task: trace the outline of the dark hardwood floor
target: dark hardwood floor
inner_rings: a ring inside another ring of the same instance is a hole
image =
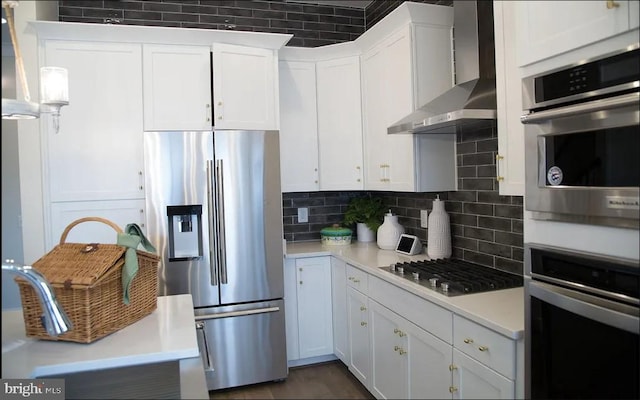
[[[289,377],[283,382],[270,382],[235,388],[214,391],[210,391],[210,399],[375,399],[354,376],[350,373],[345,365],[338,360],[324,363],[293,368],[289,368]]]

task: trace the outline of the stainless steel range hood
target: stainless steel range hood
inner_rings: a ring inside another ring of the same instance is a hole
[[[493,22],[493,5],[491,1],[475,1],[457,0],[453,2],[454,12],[454,37],[456,81],[460,83],[388,128],[388,134],[409,133],[418,134],[427,133],[454,133],[464,128],[474,129],[490,125],[496,118],[495,49]]]

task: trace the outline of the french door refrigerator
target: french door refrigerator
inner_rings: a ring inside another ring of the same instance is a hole
[[[144,145],[147,221],[148,237],[162,256],[159,274],[159,291],[160,295],[191,294],[193,298],[196,330],[209,390],[225,388],[287,378],[288,371],[286,356],[283,284],[282,208],[279,159],[279,135],[277,131],[251,131],[217,130],[212,132],[144,132]]]

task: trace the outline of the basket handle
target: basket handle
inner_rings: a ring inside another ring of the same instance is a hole
[[[63,232],[60,239],[60,244],[64,244],[70,230],[75,226],[81,223],[86,222],[100,222],[110,226],[118,233],[123,233],[123,231],[118,225],[111,221],[104,218],[98,217],[85,217],[74,221],[67,226]]]

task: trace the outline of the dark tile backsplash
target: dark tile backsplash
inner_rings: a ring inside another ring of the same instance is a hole
[[[459,134],[457,140],[457,155],[459,190],[454,192],[434,193],[358,192],[283,193],[284,233],[288,241],[319,240],[321,228],[341,222],[350,198],[367,194],[382,197],[388,206],[399,218],[407,233],[416,235],[426,242],[427,230],[420,227],[420,209],[432,210],[432,200],[439,194],[451,219],[453,256],[508,271],[523,273],[523,204],[521,196],[499,196],[495,179],[495,155],[497,151],[497,136],[495,127]],[[353,40],[402,3],[402,0],[375,0],[364,10],[358,8],[325,6],[280,0],[78,0],[59,0],[59,20],[67,22],[110,23],[208,29],[229,29],[294,34],[287,46],[314,47]],[[309,223],[297,223],[297,211],[299,207],[309,207]],[[452,0],[413,0],[418,2],[452,6]]]

